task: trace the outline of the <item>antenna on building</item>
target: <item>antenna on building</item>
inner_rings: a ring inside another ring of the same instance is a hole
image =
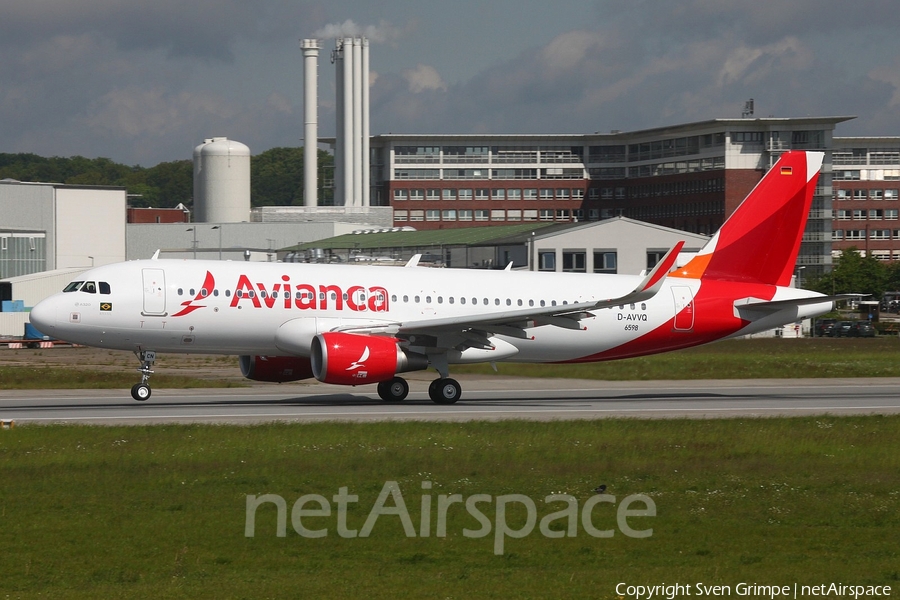
[[[748,118],[753,117],[754,113],[754,99],[752,98],[744,102],[744,107],[742,113],[742,118]]]

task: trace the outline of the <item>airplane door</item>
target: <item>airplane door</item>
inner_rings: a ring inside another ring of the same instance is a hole
[[[672,291],[674,298],[675,311],[674,328],[675,331],[691,331],[693,328],[695,316],[693,297],[691,288],[686,286],[673,286]]]
[[[165,278],[163,269],[151,268],[142,269],[143,285],[143,315],[165,315],[166,308],[165,287]]]

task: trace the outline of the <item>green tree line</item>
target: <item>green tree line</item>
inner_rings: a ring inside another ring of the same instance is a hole
[[[182,203],[191,208],[193,203],[193,169],[191,160],[164,162],[152,167],[130,166],[116,163],[107,158],[63,157],[42,157],[34,154],[20,153],[16,154],[0,153],[0,180],[8,178],[24,182],[58,183],[76,185],[98,185],[123,187],[127,190],[129,206],[170,208]],[[251,202],[253,206],[303,205],[303,148],[273,148],[251,158]],[[319,203],[326,204],[333,199],[333,189],[323,187],[324,180],[333,178],[333,157],[320,149],[318,153],[319,189]]]
[[[878,260],[870,254],[862,257],[856,247],[852,247],[845,250],[835,262],[832,271],[821,276],[804,282],[806,288],[826,294],[856,293],[869,294],[876,300],[881,300],[885,291],[900,291],[900,261],[887,262]]]

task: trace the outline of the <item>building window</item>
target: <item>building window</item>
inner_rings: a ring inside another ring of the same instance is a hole
[[[443,189],[442,194],[443,200],[456,200],[456,190],[452,189]]]
[[[505,189],[492,189],[491,192],[491,199],[496,201],[497,200],[505,200]]]
[[[408,197],[407,190],[399,189],[395,189],[393,196],[395,201],[406,201]]]
[[[444,221],[456,221],[456,210],[451,209],[447,209],[442,211],[441,218]]]
[[[600,212],[599,209],[595,208],[591,208],[588,212],[588,219],[592,221],[594,221],[599,220],[600,216]]]
[[[884,191],[884,200],[898,200],[898,189],[888,189]]]
[[[562,268],[563,272],[586,272],[586,251],[570,251],[564,250],[562,254]]]
[[[556,214],[556,220],[561,221],[569,221],[571,217],[570,210],[568,209],[557,209]]]
[[[852,211],[853,220],[865,220],[866,218],[866,211],[861,209],[857,209]]]
[[[867,200],[867,190],[863,189],[853,189],[853,199],[859,201],[863,201]]]
[[[870,231],[870,239],[875,240],[891,240],[891,230],[884,229],[886,230],[874,230]]]
[[[457,191],[459,200],[464,201],[468,201],[472,200],[473,196],[473,189],[461,189]]]
[[[840,189],[838,190],[837,191],[837,200],[842,201],[848,200],[851,198],[850,191],[851,190],[844,189]]]
[[[409,199],[412,201],[422,201],[424,198],[424,190],[420,189],[413,189],[409,191]]]
[[[655,267],[658,262],[665,256],[666,252],[665,250],[659,250],[657,251],[647,251],[647,269],[649,270]]]
[[[475,210],[474,213],[475,221],[488,221],[489,217],[489,211],[482,209],[480,210]]]
[[[431,180],[440,179],[440,170],[436,169],[395,169],[394,176],[394,180],[407,180],[424,179]]]
[[[426,211],[426,221],[440,221],[440,210],[430,209]]]
[[[538,197],[538,190],[534,188],[528,188],[524,190],[524,196],[525,200],[536,200]]]
[[[458,210],[458,219],[461,221],[473,221],[473,210]]]
[[[556,271],[556,255],[555,251],[551,250],[549,251],[541,251],[538,253],[539,263],[539,271]]]
[[[593,271],[596,273],[604,273],[613,274],[617,273],[617,252],[613,251],[595,251],[593,256],[594,260],[594,264]]]
[[[510,200],[521,200],[522,194],[522,189],[507,189],[507,198]]]
[[[851,211],[846,209],[839,209],[837,212],[837,216],[838,220],[850,220],[851,218]]]
[[[552,200],[553,198],[553,190],[551,189],[541,189],[540,192],[540,198],[543,200]]]
[[[506,219],[505,210],[501,209],[494,209],[490,211],[491,215],[491,221],[505,221]]]
[[[884,209],[884,220],[898,220],[898,209]]]
[[[440,190],[436,189],[428,189],[427,192],[426,199],[429,200],[436,201],[440,199]]]
[[[850,240],[865,240],[865,236],[866,230],[846,230],[845,239]]]
[[[523,211],[523,221],[538,221],[538,210],[534,209],[527,209]]]
[[[869,195],[870,199],[875,200],[879,200],[879,201],[884,199],[884,190],[877,190],[873,189],[869,191]]]
[[[556,190],[556,198],[559,199],[569,199],[570,195],[570,189],[560,188]]]
[[[877,209],[870,209],[868,212],[868,216],[869,220],[883,220],[884,211]]]
[[[490,193],[488,189],[475,189],[475,200],[487,200],[489,197],[489,193]]]
[[[832,231],[832,240],[843,240],[844,238],[844,231],[840,229],[839,229]]]
[[[408,211],[404,210],[394,210],[394,221],[408,221]]]
[[[410,213],[410,221],[424,221],[424,210],[411,210]]]
[[[507,210],[507,221],[521,221],[521,215],[522,211],[517,209],[515,210]]]
[[[540,209],[540,221],[554,221],[554,209]]]

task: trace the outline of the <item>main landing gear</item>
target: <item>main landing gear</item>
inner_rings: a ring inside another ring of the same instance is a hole
[[[433,381],[429,386],[429,396],[436,404],[453,404],[461,398],[461,386],[457,381],[451,378],[442,377]],[[401,402],[406,398],[409,392],[409,385],[402,377],[395,377],[391,380],[380,382],[377,387],[378,395],[386,402]]]
[[[409,386],[405,379],[397,376],[392,379],[378,383],[377,390],[380,397],[386,402],[401,402],[406,398],[409,392]]]
[[[148,383],[150,375],[153,374],[152,366],[156,358],[156,352],[147,350],[149,351],[135,352],[142,364],[138,370],[142,375],[141,382],[134,385],[131,389],[131,394],[134,399],[138,401],[146,401],[151,395],[151,389]]]
[[[429,395],[433,402],[437,404],[454,404],[461,398],[461,385],[455,380],[448,377],[442,377],[433,381],[429,386]]]

